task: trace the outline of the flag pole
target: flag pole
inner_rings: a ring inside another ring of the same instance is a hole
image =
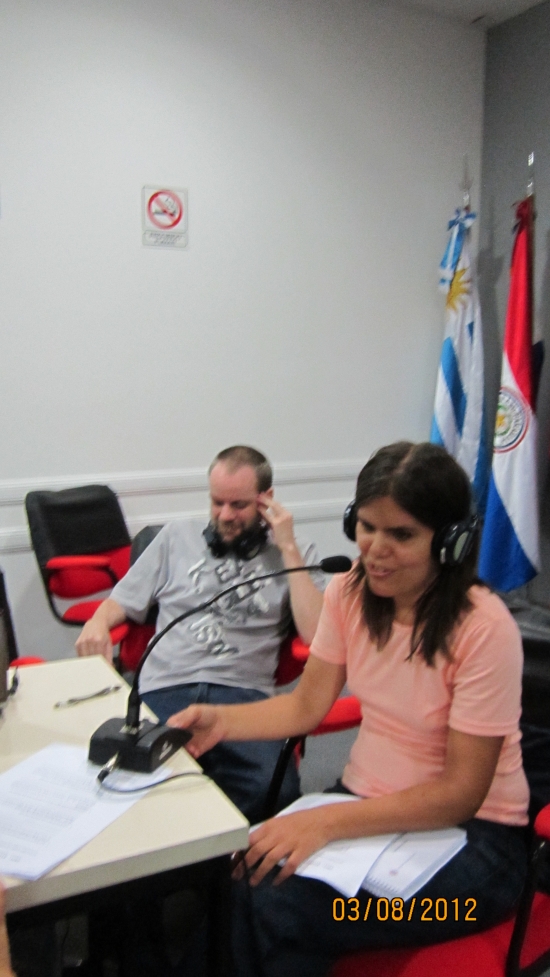
[[[531,152],[528,157],[528,179],[526,192],[528,197],[530,196],[534,196],[534,152]]]
[[[535,204],[534,200],[535,186],[534,163],[535,158],[534,151],[528,154],[527,169],[528,176],[526,190],[526,195],[530,200],[531,204],[530,219],[528,231],[529,237],[531,256],[531,279],[529,284],[531,295],[531,304],[534,312],[534,308],[533,304],[534,300],[533,274],[534,266],[534,219],[535,215],[534,208]],[[526,583],[526,589],[527,603],[533,606],[537,602],[533,599],[534,577]],[[538,388],[538,378],[535,386]],[[535,395],[535,404],[536,402],[536,393]]]
[[[526,198],[529,202],[528,221],[527,229],[530,254],[530,272],[528,285],[531,314],[532,341],[533,345],[532,368],[533,400],[534,407],[536,408],[538,397],[538,391],[543,354],[542,349],[542,336],[537,335],[538,331],[535,313],[534,280],[535,254],[535,238],[534,227],[536,214],[535,209],[535,174],[534,170],[535,156],[533,151],[528,155],[527,168],[528,176],[526,190]]]
[[[471,199],[470,198],[470,192],[473,185],[473,180],[470,178],[468,166],[468,155],[466,152],[463,156],[463,173],[462,182],[459,188],[462,192],[463,196],[463,207],[465,211],[470,212]]]

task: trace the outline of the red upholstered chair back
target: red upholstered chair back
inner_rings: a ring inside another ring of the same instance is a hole
[[[275,685],[282,686],[289,684],[301,675],[306,661],[309,655],[309,647],[303,643],[301,639],[294,632],[288,635],[281,646],[278,664],[275,676]]]
[[[128,631],[120,645],[119,658],[119,669],[123,672],[135,672],[150,640],[154,636],[155,630],[154,624],[145,624],[141,625],[134,622],[128,621]]]

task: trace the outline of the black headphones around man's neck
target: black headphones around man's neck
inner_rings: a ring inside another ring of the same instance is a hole
[[[233,542],[226,543],[213,525],[209,523],[203,531],[203,536],[214,558],[220,558],[226,555],[231,554],[240,559],[249,560],[258,555],[268,543],[268,527],[264,522],[259,522],[251,528],[243,531]]]
[[[431,547],[434,559],[443,566],[453,567],[459,565],[463,562],[471,549],[479,526],[479,518],[475,511],[471,511],[465,519],[444,526],[434,534]],[[343,531],[349,540],[356,542],[357,507],[354,499],[346,508],[343,518]]]

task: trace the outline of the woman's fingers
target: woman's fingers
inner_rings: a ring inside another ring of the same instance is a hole
[[[279,884],[292,875],[307,858],[325,845],[328,839],[324,824],[323,811],[306,811],[274,818],[264,823],[250,834],[250,846],[247,852],[241,856],[233,874],[235,878],[242,878],[248,870],[250,884],[256,885],[270,872],[275,868],[279,868],[274,880],[274,884]]]
[[[189,730],[192,734],[192,740],[186,745],[186,749],[193,757],[197,758],[217,744],[223,737],[223,730],[218,711],[216,707],[205,705],[193,705],[171,716],[167,721],[167,725]]]

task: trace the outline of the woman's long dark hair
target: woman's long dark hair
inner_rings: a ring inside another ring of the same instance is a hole
[[[379,498],[389,497],[405,511],[437,534],[447,526],[467,518],[472,509],[470,486],[465,472],[444,448],[428,443],[415,444],[401,441],[380,449],[371,457],[358,476],[355,501],[356,510]],[[410,658],[418,651],[422,654],[428,665],[433,666],[437,650],[450,659],[449,638],[460,616],[472,607],[468,592],[473,583],[479,583],[475,572],[477,560],[478,536],[462,563],[456,566],[434,563],[438,573],[435,580],[417,601],[411,643]],[[381,650],[389,639],[395,615],[394,598],[376,596],[369,588],[362,562],[358,561],[351,577],[350,590],[362,586],[362,604],[363,616],[371,638]]]

